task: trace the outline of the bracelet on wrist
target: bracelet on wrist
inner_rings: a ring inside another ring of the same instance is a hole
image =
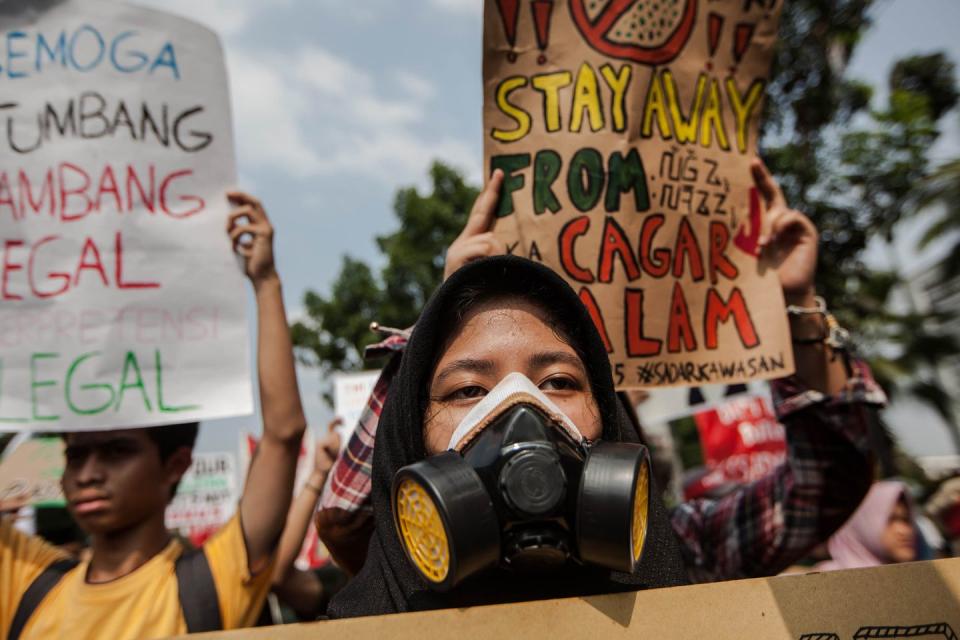
[[[827,306],[824,298],[820,296],[815,296],[814,299],[815,306],[811,307],[804,307],[796,305],[787,305],[786,310],[787,314],[791,316],[827,315],[828,311]]]
[[[829,311],[824,298],[820,296],[814,296],[815,307],[805,307],[794,305],[787,305],[786,310],[788,315],[799,318],[820,315],[823,319],[822,331],[820,336],[807,338],[791,338],[794,345],[809,345],[824,344],[835,350],[844,350],[848,347],[850,340],[850,333],[838,323],[834,315]]]

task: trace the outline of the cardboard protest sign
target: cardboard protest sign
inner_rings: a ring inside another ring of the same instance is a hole
[[[220,43],[212,32],[187,20],[123,3],[89,0],[40,3],[17,0],[0,3],[0,295],[0,422],[5,428],[61,431],[164,424],[253,413],[243,279],[225,230],[228,205],[223,192],[236,181],[227,78]]]
[[[526,640],[579,640],[583,638],[682,640],[912,640],[955,640],[960,629],[960,558],[826,573],[734,581],[606,595],[367,617],[208,634],[210,640],[290,640],[308,637],[316,640],[389,637],[393,640],[419,640],[436,637],[484,640],[491,638],[522,638]]]
[[[224,525],[234,513],[239,499],[236,482],[236,467],[234,454],[226,452],[213,453],[194,453],[193,463],[181,480],[177,493],[165,514],[165,522],[168,529],[174,530],[191,541],[195,546],[199,546]]]
[[[61,438],[30,438],[3,457],[0,463],[0,501],[27,495],[31,505],[49,507],[61,507],[65,505],[60,482],[64,466],[64,444]]]
[[[748,483],[763,477],[784,461],[786,456],[786,443],[784,427],[777,419],[767,399],[759,396],[740,396],[714,408],[693,414],[700,437],[704,459],[708,472],[697,481],[696,486],[687,488],[687,497],[690,498],[726,483]]]
[[[484,40],[484,145],[488,171],[501,168],[505,174],[494,231],[509,252],[543,262],[565,277],[585,303],[609,351],[618,388],[739,382],[787,375],[794,367],[778,277],[758,249],[763,208],[748,167],[756,149],[758,124],[782,2],[769,0],[486,0]]]

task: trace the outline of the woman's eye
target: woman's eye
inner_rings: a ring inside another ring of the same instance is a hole
[[[447,397],[448,400],[464,400],[482,398],[487,394],[487,390],[480,386],[476,385],[472,385],[470,386],[462,387],[450,393]]]
[[[576,390],[581,388],[581,386],[578,382],[571,378],[566,376],[556,376],[543,381],[540,385],[540,390],[551,391],[563,391]]]

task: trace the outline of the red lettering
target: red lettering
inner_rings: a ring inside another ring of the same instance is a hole
[[[201,196],[189,193],[189,179],[195,175],[192,169],[177,170],[163,176],[159,183],[155,165],[147,165],[140,173],[132,164],[116,168],[109,164],[89,170],[85,165],[62,161],[54,166],[34,175],[20,168],[17,173],[0,171],[0,215],[8,208],[13,220],[21,220],[30,212],[37,214],[46,213],[64,223],[78,221],[93,213],[108,211],[120,213],[132,211],[136,208],[155,214],[158,205],[167,216],[174,219],[186,219],[203,211],[206,203]]]
[[[704,323],[706,349],[717,349],[719,344],[718,337],[718,324],[727,322],[732,315],[742,344],[747,348],[752,348],[758,346],[760,342],[750,315],[743,295],[739,288],[733,288],[728,301],[724,302],[720,295],[714,288],[710,288],[707,294]]]
[[[59,165],[58,177],[59,184],[61,220],[70,221],[81,219],[91,211],[93,204],[87,194],[90,184],[90,177],[83,168],[68,162],[64,162]],[[78,188],[67,188],[66,170],[72,171],[80,176],[83,182],[82,186]],[[81,197],[85,203],[82,210],[75,212],[68,212],[68,200],[72,197]]]
[[[643,333],[644,315],[643,307],[644,293],[643,289],[634,289],[626,288],[624,295],[625,319],[626,349],[629,357],[648,357],[660,354],[662,347],[662,340],[645,337]]]
[[[178,196],[179,201],[186,203],[191,203],[195,206],[179,211],[174,211],[168,206],[167,199],[167,192],[172,182],[178,178],[193,176],[193,171],[188,169],[173,172],[165,177],[161,184],[159,197],[161,210],[171,217],[179,219],[186,218],[199,212],[204,208],[205,204],[204,200],[196,196],[188,195],[182,195]]]
[[[738,270],[725,254],[730,240],[730,232],[725,223],[713,220],[710,224],[710,243],[709,258],[710,280],[713,285],[718,283],[718,272],[728,279],[733,280],[738,276]]]
[[[154,289],[162,287],[160,282],[143,279],[134,279],[124,270],[130,265],[124,264],[127,259],[122,232],[115,232],[113,250],[105,256],[114,260],[112,264],[105,263],[99,246],[93,237],[86,237],[81,246],[75,269],[69,272],[46,270],[45,263],[56,265],[73,244],[59,235],[45,235],[29,246],[29,252],[25,263],[14,258],[13,250],[29,245],[23,240],[5,240],[2,246],[3,253],[0,257],[0,300],[22,300],[23,296],[12,291],[12,276],[19,271],[26,270],[25,280],[32,297],[44,299],[60,296],[79,286],[85,273],[89,271],[95,272],[104,287],[115,287],[120,290]],[[115,281],[111,282],[108,277],[108,268]]]
[[[655,277],[660,278],[668,273],[670,266],[670,250],[663,248],[651,249],[657,230],[664,224],[665,216],[661,214],[657,214],[646,217],[641,228],[640,245],[640,258],[644,271]]]
[[[749,213],[749,234],[746,230],[746,225],[741,227],[734,241],[735,245],[746,253],[753,256],[759,256],[758,244],[762,223],[762,210],[759,191],[754,186],[749,193],[750,200]]]
[[[688,219],[684,216],[680,222],[674,254],[673,276],[680,279],[684,273],[684,257],[686,256],[690,267],[691,275],[694,281],[702,280],[704,276],[703,258],[697,242],[696,236]]]
[[[0,206],[6,206],[10,208],[11,213],[13,220],[19,220],[21,215],[16,206],[9,184],[7,173],[5,171],[0,173]]]
[[[74,287],[78,286],[82,272],[85,270],[91,269],[99,273],[102,281],[105,286],[109,286],[106,274],[99,251],[92,238],[88,237],[85,241],[81,253],[79,264],[75,273],[73,283]],[[89,253],[94,260],[91,262],[87,262],[87,257]]]
[[[99,212],[103,209],[103,200],[104,196],[109,194],[113,196],[115,204],[116,211],[120,212],[124,210],[120,194],[112,167],[107,165],[101,175],[96,198],[95,210]]]
[[[44,201],[49,201],[49,215],[54,217],[56,207],[53,182],[53,171],[48,168],[40,192],[39,201],[34,201],[31,185],[28,177],[24,171],[20,170],[18,174],[18,178],[20,193],[20,205],[21,215],[26,215],[28,205],[34,213],[39,213]]]
[[[160,284],[157,282],[125,282],[123,275],[123,255],[122,232],[117,232],[115,238],[115,274],[116,284],[119,289],[136,289],[159,288]]]
[[[126,193],[128,206],[128,210],[132,210],[134,206],[133,191],[133,186],[135,185],[139,194],[140,203],[151,213],[155,213],[155,204],[156,190],[155,188],[156,176],[155,166],[151,164],[148,169],[149,177],[149,195],[146,193],[134,167],[128,164],[126,168]]]
[[[585,306],[591,318],[599,333],[607,353],[612,353],[613,350],[601,311],[594,296],[587,287],[581,287],[579,294],[580,300]]]
[[[668,352],[673,353],[681,352],[681,339],[683,342],[683,349],[690,351],[696,350],[697,345],[690,319],[689,309],[680,283],[678,281],[674,287],[669,318],[668,339]]]
[[[46,280],[61,279],[62,285],[58,290],[45,292],[40,290],[36,285],[36,281],[34,275],[34,267],[36,256],[42,246],[47,243],[59,240],[60,236],[50,235],[42,238],[33,245],[30,252],[27,272],[30,289],[34,296],[42,299],[56,296],[61,294],[68,290],[70,286],[70,278],[69,274],[62,272],[48,272],[46,276]]]
[[[559,247],[561,266],[569,277],[579,282],[586,283],[593,283],[595,279],[593,273],[577,264],[575,257],[575,243],[577,238],[586,234],[590,226],[590,219],[586,216],[581,216],[571,220],[563,227],[559,236]]]
[[[610,283],[613,277],[614,267],[614,256],[619,256],[621,264],[623,264],[628,280],[631,282],[639,278],[641,274],[635,258],[623,230],[613,217],[607,217],[605,221],[602,244],[599,257],[598,268],[598,278],[600,283]]]
[[[5,300],[23,300],[22,296],[8,292],[8,279],[10,274],[23,268],[22,264],[12,262],[11,255],[13,249],[24,246],[23,240],[6,240],[4,243],[4,256],[2,265],[3,269],[2,278],[0,278],[0,297]]]

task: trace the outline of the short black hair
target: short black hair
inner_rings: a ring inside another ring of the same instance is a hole
[[[145,429],[146,433],[157,446],[161,461],[165,462],[180,448],[187,447],[192,451],[195,445],[199,428],[199,422],[191,422],[150,427]]]
[[[199,428],[199,422],[191,422],[150,427],[145,429],[148,436],[157,446],[161,462],[165,463],[177,450],[183,447],[187,447],[192,451],[195,445]],[[176,495],[179,485],[179,481],[171,487],[169,499],[171,502]]]

